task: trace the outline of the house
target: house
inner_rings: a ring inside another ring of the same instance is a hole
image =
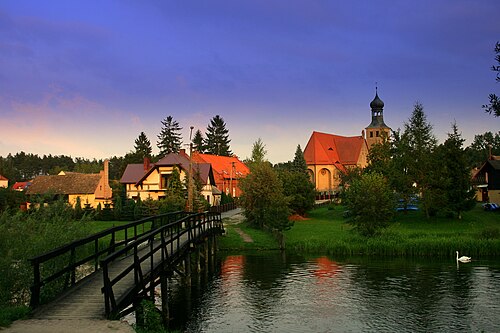
[[[8,186],[8,179],[2,175],[0,173],[0,188],[7,188]]]
[[[28,188],[26,192],[30,199],[38,195],[52,195],[54,199],[62,198],[74,207],[78,197],[82,206],[87,205],[96,208],[99,204],[103,205],[112,203],[112,190],[109,184],[109,161],[105,159],[104,168],[99,174],[88,174],[69,172],[62,172],[57,175],[45,175],[36,177]]]
[[[311,180],[315,185],[317,191],[323,193],[333,194],[339,191],[339,187],[341,183],[340,175],[348,170],[356,167],[363,168],[367,166],[368,160],[368,153],[371,146],[382,141],[390,136],[391,129],[385,123],[383,117],[384,102],[379,98],[377,90],[376,95],[370,104],[371,110],[372,121],[362,132],[362,136],[342,136],[314,131],[311,136],[304,150],[304,157],[307,165]]]
[[[216,186],[227,194],[232,196],[234,198],[241,197],[242,192],[239,186],[240,179],[244,178],[250,173],[250,169],[241,161],[235,156],[221,156],[208,154],[204,154],[193,152],[193,160],[199,163],[209,163],[212,167]]]
[[[31,182],[16,182],[12,187],[13,190],[20,191],[24,191],[33,183]]]
[[[180,180],[184,181],[189,173],[190,163],[190,157],[182,150],[177,154],[172,153],[167,155],[155,163],[150,163],[149,159],[145,158],[143,164],[131,164],[127,165],[120,182],[125,185],[127,198],[136,200],[139,198],[143,200],[150,198],[154,200],[160,200],[166,196],[165,192],[168,187],[174,168],[177,168],[180,174]],[[221,192],[215,185],[215,181],[211,165],[207,163],[197,163],[192,161],[191,165],[193,172],[197,177],[202,186],[201,194],[207,200],[210,205],[219,205]]]
[[[500,203],[500,156],[490,156],[490,159],[485,162],[473,176],[473,182],[477,190],[476,199],[485,202],[489,202]]]

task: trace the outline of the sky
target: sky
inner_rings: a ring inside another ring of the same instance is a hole
[[[268,159],[274,163],[292,160],[298,144],[304,149],[313,131],[356,137],[371,121],[370,103],[375,96],[375,86],[385,104],[384,121],[392,129],[404,128],[417,101],[421,103],[439,141],[444,142],[455,121],[468,146],[476,134],[500,131],[500,119],[485,113],[481,106],[488,102],[488,94],[500,92],[493,70],[495,42],[500,41],[500,0],[395,0],[391,1],[243,0],[178,1],[162,0],[53,0],[49,1],[1,0],[0,5],[0,156],[18,152],[92,158],[122,156],[134,149],[134,140],[144,131],[151,142],[155,153],[162,120],[171,115],[182,127],[184,147],[188,149],[190,125],[204,133],[212,117],[219,114],[226,123],[233,153],[243,159],[251,156],[252,145],[260,138],[266,146]]]

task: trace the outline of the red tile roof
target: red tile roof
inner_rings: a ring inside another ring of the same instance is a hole
[[[23,190],[28,188],[31,184],[31,182],[17,182],[11,187],[15,190]]]
[[[250,172],[249,168],[242,162],[236,157],[232,156],[231,157],[206,154],[193,153],[193,160],[199,163],[207,163],[211,164],[214,172],[219,178],[228,179],[232,178],[235,179],[242,178],[249,174]]]
[[[350,165],[357,164],[363,145],[366,145],[366,141],[362,136],[348,137],[318,132],[313,132],[304,151],[304,157],[307,165],[336,165],[342,168],[346,165]]]
[[[0,173],[0,180],[7,181],[8,181],[8,179],[2,175]]]

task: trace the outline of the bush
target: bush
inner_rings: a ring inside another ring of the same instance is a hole
[[[375,173],[368,173],[361,176],[353,181],[351,185],[344,193],[346,207],[349,212],[348,223],[352,225],[359,232],[365,236],[372,236],[381,229],[387,227],[394,214],[395,208],[395,201],[391,190],[385,179],[382,175]]]
[[[0,308],[22,306],[28,305],[30,296],[29,289],[33,282],[33,270],[28,259],[53,249],[74,240],[86,236],[91,232],[86,222],[87,218],[80,220],[73,220],[73,209],[60,200],[50,205],[46,206],[41,205],[39,209],[32,209],[28,212],[12,212],[6,211],[0,214],[0,251],[1,255],[0,260]],[[55,283],[53,288],[45,288],[43,297],[47,299],[53,296],[52,292],[61,287]],[[44,265],[45,272],[58,270],[60,262],[55,262],[50,265]]]

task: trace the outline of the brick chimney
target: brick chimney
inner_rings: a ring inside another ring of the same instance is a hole
[[[148,157],[144,157],[143,163],[144,167],[144,171],[147,172],[150,168],[150,161]]]
[[[104,164],[104,173],[103,177],[104,189],[104,198],[108,199],[112,197],[112,191],[110,186],[109,185],[109,160],[107,159],[105,159]]]

